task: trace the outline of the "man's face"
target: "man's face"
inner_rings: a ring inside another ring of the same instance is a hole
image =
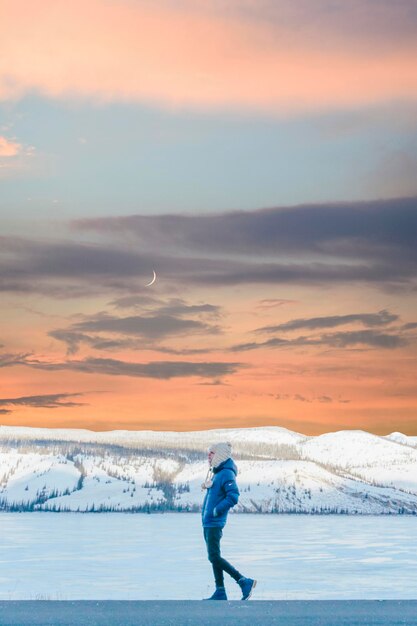
[[[210,466],[215,453],[214,451],[210,451],[208,454],[208,460]]]

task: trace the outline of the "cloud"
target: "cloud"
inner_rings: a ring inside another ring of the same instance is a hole
[[[393,349],[407,345],[408,342],[405,338],[398,334],[390,334],[367,330],[363,330],[359,331],[342,332],[324,335],[321,339],[322,343],[336,347],[345,347],[355,345],[367,345],[373,347],[387,349]]]
[[[181,351],[165,348],[159,348],[155,342],[161,339],[204,334],[217,334],[221,332],[220,328],[216,325],[207,324],[196,320],[185,319],[171,315],[160,314],[144,316],[115,317],[104,313],[76,323],[65,329],[56,329],[49,332],[49,336],[66,343],[68,347],[68,354],[75,354],[78,350],[80,344],[85,343],[98,350],[112,350],[124,348],[133,349],[156,349],[166,353],[179,354],[201,353],[203,350],[191,350]],[[92,333],[109,333],[122,336],[122,338],[88,334]],[[177,308],[177,312],[181,314],[194,307]],[[201,307],[196,307],[199,313]],[[209,308],[210,313],[214,312]],[[176,307],[171,307],[172,311]]]
[[[232,347],[228,349],[232,352],[237,352],[248,351],[257,349],[262,348],[268,348],[287,347],[293,345],[300,345],[300,342],[296,340],[288,340],[281,338],[274,338],[263,342],[251,342],[243,343],[232,346]],[[301,345],[306,345],[306,339],[302,337],[302,341]],[[313,342],[308,342],[309,346]],[[314,345],[318,345],[315,342]]]
[[[103,351],[115,351],[123,349],[132,350],[147,350],[167,354],[184,356],[188,355],[205,354],[216,351],[214,349],[202,348],[186,348],[178,349],[167,347],[151,341],[146,341],[130,337],[126,338],[116,338],[94,335],[88,335],[84,333],[78,333],[63,329],[59,330],[50,331],[48,335],[67,344],[67,355],[73,355],[77,353],[82,343],[87,345],[96,350]]]
[[[25,364],[27,358],[31,357],[31,353],[22,353],[18,354],[4,353],[0,355],[0,368],[8,367],[18,365]]]
[[[118,309],[133,308],[133,309],[140,308],[145,308],[160,304],[161,300],[157,298],[151,296],[140,294],[131,295],[117,298],[110,303],[111,306]]]
[[[223,350],[222,348],[217,349],[215,348],[173,348],[165,346],[157,345],[152,348],[152,349],[163,354],[170,354],[180,356],[188,356],[200,354],[209,354],[215,352],[219,352]]]
[[[24,364],[32,368],[50,371],[57,371],[68,370],[78,372],[117,376],[124,376],[165,380],[180,377],[220,378],[225,375],[232,374],[244,366],[240,363],[214,362],[158,361],[146,363],[129,362],[106,358],[90,358],[80,360],[69,360],[65,362],[55,363],[40,361],[32,358],[25,360]]]
[[[417,156],[415,144],[411,141],[404,146],[395,149],[387,147],[385,152],[381,153],[380,157],[374,168],[368,175],[368,184],[378,190],[380,195],[386,196],[403,195],[411,195],[417,193],[417,185],[415,173],[417,170]],[[416,112],[414,112],[414,127],[410,128],[409,137],[415,136],[416,130]]]
[[[404,324],[402,328],[405,330],[411,330],[417,328],[417,322],[409,322],[411,323]]]
[[[67,355],[73,355],[79,351],[80,344],[84,343],[97,350],[116,350],[124,348],[138,348],[140,343],[131,340],[110,338],[108,337],[92,336],[87,334],[64,329],[57,329],[48,332],[49,336],[59,341],[61,341],[67,344]]]
[[[229,386],[229,383],[223,382],[225,381],[217,380],[215,378],[215,380],[207,382],[195,383],[199,386]]]
[[[311,402],[313,401],[307,398],[301,394],[295,394],[293,399],[297,401],[304,402]]]
[[[157,255],[153,252],[130,251],[118,240],[114,245],[102,244],[80,243],[73,241],[51,241],[33,240],[16,237],[0,236],[0,291],[8,291],[18,293],[39,293],[60,298],[89,296],[109,292],[113,294],[119,292],[128,293],[146,290],[145,284],[148,279],[151,268],[157,266],[165,277],[175,281],[191,279],[194,273],[196,280],[199,272],[218,271],[225,266],[232,270],[239,265],[235,263],[195,257],[187,258],[177,255],[171,256]]]
[[[121,318],[108,315],[102,315],[102,316],[73,324],[70,329],[74,330],[100,332],[108,332],[125,335],[138,336],[149,339],[158,339],[170,336],[176,336],[206,333],[214,334],[220,332],[219,328],[196,320],[184,319],[168,315],[140,316],[132,316]]]
[[[13,281],[22,278],[41,277],[76,278],[84,275],[108,277],[108,278],[125,276],[130,277],[135,276],[147,278],[152,264],[152,257],[148,254],[131,253],[124,250],[113,247],[65,241],[37,241],[15,237],[8,237],[2,236],[0,240],[3,257],[2,270],[2,277]]]
[[[318,401],[322,403],[329,403],[333,402],[333,399],[329,396],[323,395],[318,398]]]
[[[140,309],[147,311],[157,312],[161,314],[173,316],[194,315],[205,315],[216,318],[220,317],[221,307],[206,303],[194,305],[189,304],[182,299],[178,298],[171,299],[167,302],[157,298],[141,295],[134,295],[116,299],[111,302],[112,307],[123,309],[128,308]]]
[[[226,286],[250,284],[288,284],[311,285],[315,286],[337,284],[372,284],[387,288],[398,287],[403,288],[415,283],[416,274],[413,265],[408,263],[393,265],[381,262],[379,263],[365,262],[361,265],[348,263],[301,263],[255,263],[251,265],[243,262],[239,269],[228,271],[226,265],[222,271],[208,272],[188,277],[187,283],[196,283],[212,286]]]
[[[311,329],[330,328],[342,325],[356,323],[360,323],[366,326],[384,326],[398,320],[398,315],[393,314],[385,310],[372,314],[354,314],[331,316],[318,317],[306,319],[296,319],[282,324],[267,326],[256,329],[256,333],[272,333],[282,331],[290,331],[304,328]]]
[[[283,305],[292,304],[297,304],[297,301],[293,300],[285,299],[264,299],[260,301],[259,301],[255,308],[259,309],[266,310],[283,306]]]
[[[290,0],[258,0],[254,3],[250,0],[243,0],[232,5],[231,11],[249,19],[268,23],[277,35],[283,31],[293,32],[295,36],[302,36],[317,44],[325,37],[330,47],[337,46],[344,48],[354,46],[359,51],[364,48],[382,51],[388,47],[396,47],[406,40],[410,40],[417,35],[417,10],[413,0],[400,0],[394,4],[389,0],[340,0],[330,3],[326,0],[298,0],[296,4]],[[223,11],[231,5],[224,0],[219,0],[213,5]]]
[[[406,12],[398,2],[389,10],[387,2],[367,4],[366,8],[356,2],[342,3],[334,10],[321,0],[318,10],[305,0],[298,9],[289,3],[245,3],[234,9],[224,3],[216,3],[215,10],[207,10],[207,3],[123,1],[76,0],[55,3],[51,11],[51,1],[5,0],[1,29],[2,53],[0,60],[0,96],[3,100],[20,98],[34,92],[50,98],[69,99],[89,99],[97,102],[131,101],[162,105],[171,108],[265,110],[274,114],[333,107],[357,106],[383,101],[416,99],[415,60],[416,46],[412,18],[405,19]],[[403,37],[398,39],[399,25],[403,26]],[[397,45],[393,45],[394,26],[397,33]]]
[[[209,304],[189,305],[180,299],[176,299],[165,305],[158,308],[158,313],[172,316],[195,315],[205,315],[211,317],[218,318],[220,315],[221,307]]]
[[[35,147],[30,145],[23,145],[15,140],[7,138],[3,135],[0,135],[0,179],[10,178],[23,173],[28,170],[33,163],[33,158],[36,154]],[[1,25],[0,27],[0,34],[1,32]],[[0,84],[1,82],[1,75],[0,77]]]
[[[152,216],[136,215],[121,217],[74,220],[74,229],[115,235],[117,233],[136,237],[146,249],[161,246],[170,251],[197,251],[224,255],[228,258],[238,255],[269,258],[271,254],[277,259],[283,256],[305,254],[319,259],[323,257],[345,259],[382,259],[385,252],[394,251],[402,258],[415,261],[417,257],[417,197],[361,202],[314,204],[216,214],[190,215],[173,214]]]
[[[252,342],[244,343],[232,346],[229,350],[233,352],[237,352],[246,351],[263,348],[282,348],[302,346],[327,346],[335,348],[343,348],[358,345],[386,349],[393,349],[401,347],[408,344],[407,339],[399,334],[391,334],[370,330],[331,333],[316,337],[306,337],[302,336],[292,339],[286,339],[279,337],[272,338],[263,342]]]
[[[117,376],[125,376],[166,380],[179,377],[198,377],[219,379],[224,376],[235,373],[239,369],[246,367],[244,363],[232,362],[221,362],[157,361],[145,363],[131,362],[106,358],[86,358],[82,360],[69,360],[61,362],[53,362],[40,360],[30,355],[0,355],[0,366],[6,367],[19,365],[46,371],[70,371]]]
[[[367,202],[318,204],[209,215],[136,215],[123,217],[80,220],[73,223],[72,235],[91,232],[105,240],[98,243],[78,243],[74,241],[37,241],[14,237],[1,237],[0,276],[0,290],[22,293],[35,292],[60,297],[72,297],[122,292],[123,297],[112,301],[116,308],[139,307],[159,308],[168,317],[204,314],[216,316],[221,310],[206,303],[190,305],[178,299],[165,302],[145,292],[145,285],[152,267],[157,267],[166,285],[226,286],[244,284],[290,284],[313,285],[363,283],[378,285],[386,289],[409,289],[416,285],[417,265],[417,197]],[[129,241],[136,239],[134,249],[130,250],[126,243],[127,236]],[[163,254],[157,254],[154,250],[164,250]]]
[[[119,350],[124,348],[129,349],[153,350],[169,354],[184,355],[208,353],[212,350],[199,348],[193,349],[176,349],[159,345],[158,340],[169,338],[205,334],[218,334],[222,331],[219,326],[197,320],[184,319],[184,315],[213,318],[217,319],[220,315],[220,307],[208,304],[191,305],[178,298],[165,301],[159,298],[140,296],[135,295],[114,300],[111,304],[119,308],[140,308],[147,314],[122,317],[101,313],[94,316],[85,316],[82,321],[73,324],[65,329],[57,329],[49,331],[48,335],[67,344],[67,354],[74,354],[78,351],[80,344],[84,343],[97,350]]]
[[[21,144],[11,140],[9,140],[5,137],[0,135],[0,158],[4,158],[13,157],[19,154],[22,148]]]
[[[330,403],[334,402],[334,400],[331,396],[325,395],[320,396],[316,397],[311,397],[309,398],[304,395],[299,393],[293,394],[284,394],[280,393],[276,394],[272,393],[273,394],[266,394],[272,396],[276,400],[291,400],[295,401],[313,403],[311,402]],[[349,400],[338,400],[338,402],[349,403]]]
[[[84,395],[84,393],[62,393],[58,394],[50,394],[30,396],[25,396],[13,398],[0,398],[0,406],[28,406],[34,408],[55,408],[66,407],[70,408],[85,405],[85,403],[74,402],[72,401],[67,401],[67,398]],[[11,412],[9,409],[7,412]]]

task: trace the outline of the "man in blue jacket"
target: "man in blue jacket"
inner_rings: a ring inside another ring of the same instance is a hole
[[[237,468],[231,457],[231,444],[227,442],[221,442],[210,447],[208,453],[209,464],[210,468],[205,481],[202,486],[206,491],[202,509],[202,518],[204,537],[207,546],[208,558],[212,565],[215,580],[216,590],[208,600],[227,600],[224,582],[224,572],[228,573],[239,585],[242,591],[242,600],[248,600],[256,584],[256,580],[244,577],[226,560],[221,556],[220,543],[223,529],[226,523],[229,509],[238,503],[239,491],[236,482]]]

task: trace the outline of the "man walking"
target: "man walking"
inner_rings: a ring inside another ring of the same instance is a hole
[[[236,482],[237,468],[231,457],[231,444],[227,442],[221,442],[210,447],[208,451],[209,470],[205,481],[202,486],[206,491],[202,509],[202,521],[205,541],[207,546],[208,558],[212,565],[216,589],[212,596],[206,600],[227,600],[224,582],[224,572],[228,573],[239,585],[242,591],[242,600],[248,600],[256,584],[256,580],[245,577],[241,574],[226,560],[221,556],[220,543],[222,536],[222,530],[226,523],[229,509],[238,503],[239,491]]]

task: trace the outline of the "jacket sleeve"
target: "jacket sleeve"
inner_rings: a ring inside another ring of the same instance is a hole
[[[220,516],[237,504],[240,495],[238,487],[233,473],[231,471],[230,476],[227,476],[222,486],[222,490],[225,495],[223,499],[216,505],[215,510],[216,516]]]
[[[202,516],[204,519],[205,511],[206,507],[208,498],[208,490],[206,490],[205,496],[203,502],[202,509],[201,514],[202,512]]]

